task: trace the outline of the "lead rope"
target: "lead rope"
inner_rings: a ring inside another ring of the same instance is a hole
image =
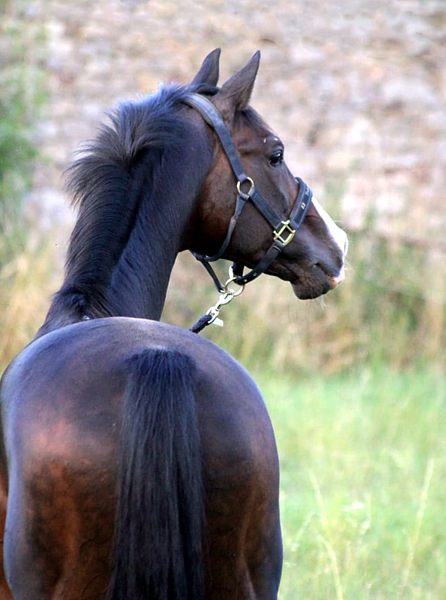
[[[210,322],[212,318],[210,314],[204,314],[189,330],[190,332],[198,334],[207,326],[211,324]]]
[[[206,313],[188,330],[194,333],[200,333],[203,329],[209,325],[214,324],[221,327],[224,325],[223,320],[219,316],[221,307],[229,303],[243,292],[245,286],[241,285],[238,290],[234,290],[230,285],[236,282],[237,277],[234,274],[232,265],[229,269],[229,278],[221,288],[217,302],[206,311]]]

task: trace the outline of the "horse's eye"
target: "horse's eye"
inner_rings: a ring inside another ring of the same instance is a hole
[[[283,161],[284,157],[283,152],[283,150],[279,150],[270,156],[270,163],[272,166],[276,166],[280,165]]]

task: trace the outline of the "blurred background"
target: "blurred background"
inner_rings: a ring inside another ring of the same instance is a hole
[[[106,111],[122,99],[152,92],[160,82],[189,82],[210,50],[221,46],[221,83],[243,65],[258,48],[263,54],[252,104],[285,142],[287,165],[310,185],[319,201],[349,234],[350,245],[346,283],[319,301],[297,302],[288,283],[265,277],[247,287],[243,295],[222,311],[225,328],[208,328],[204,334],[236,356],[254,375],[265,394],[276,430],[282,465],[282,505],[286,558],[281,598],[433,598],[446,598],[446,530],[442,516],[446,489],[445,438],[446,292],[446,0],[318,0],[206,0],[202,2],[162,0],[1,0],[0,68],[0,371],[31,338],[43,320],[52,294],[61,282],[68,236],[74,221],[63,186],[63,174],[81,141],[93,137]],[[217,299],[209,278],[192,257],[183,255],[175,267],[162,320],[188,328]]]

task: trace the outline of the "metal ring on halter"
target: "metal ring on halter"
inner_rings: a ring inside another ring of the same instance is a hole
[[[245,285],[246,284],[241,284],[237,283],[238,276],[234,274],[234,270],[232,264],[229,268],[229,278],[225,283],[223,287],[223,291],[230,292],[232,292],[233,297],[237,297],[238,296],[244,291]],[[228,287],[231,283],[235,283],[240,289],[237,291],[235,291]]]
[[[245,177],[247,178],[242,181],[238,180],[236,185],[237,191],[239,195],[245,198],[249,198],[254,188],[254,183],[253,179],[248,176]],[[250,188],[247,193],[243,192],[241,189],[241,185],[246,182],[249,182],[250,186]]]
[[[235,297],[239,296],[244,290],[245,286],[244,284],[240,284],[236,283],[237,276],[232,277],[226,281],[223,287],[224,291],[228,292],[232,292],[232,296]],[[228,287],[232,282],[235,282],[237,286],[238,285],[240,289],[237,291],[235,291]]]

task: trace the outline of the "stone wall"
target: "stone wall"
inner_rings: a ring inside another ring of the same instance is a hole
[[[35,0],[26,3],[23,21],[41,34],[30,38],[29,59],[42,67],[49,77],[50,94],[47,112],[39,127],[40,148],[46,160],[39,166],[32,195],[49,219],[60,214],[65,203],[61,176],[79,142],[93,135],[104,111],[121,98],[150,92],[162,81],[188,82],[206,53],[221,45],[223,78],[244,64],[255,50],[262,49],[262,63],[253,103],[286,141],[287,159],[293,170],[308,181],[322,201],[330,206],[334,195],[340,202],[342,221],[353,229],[363,228],[372,208],[377,210],[375,227],[388,234],[408,235],[443,244],[446,220],[446,3],[442,0],[346,0],[342,2],[293,0],[208,0],[204,2],[155,0],[137,2],[112,0],[77,1]]]

